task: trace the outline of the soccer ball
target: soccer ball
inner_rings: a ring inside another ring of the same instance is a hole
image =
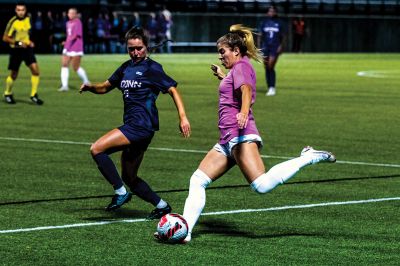
[[[170,243],[178,243],[183,241],[186,237],[188,233],[188,226],[186,221],[181,214],[171,213],[163,216],[160,220],[157,226],[158,238],[162,241]]]

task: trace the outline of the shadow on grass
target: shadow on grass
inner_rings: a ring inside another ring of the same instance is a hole
[[[232,237],[237,237],[255,239],[277,238],[288,237],[303,237],[316,236],[316,234],[312,234],[302,233],[290,230],[283,231],[279,229],[273,229],[267,230],[269,228],[265,229],[271,233],[265,234],[256,234],[251,231],[247,231],[239,229],[226,221],[216,220],[210,220],[208,217],[207,221],[201,222],[199,224],[199,230],[195,233],[193,233],[193,238],[196,238],[197,235],[206,234],[215,234]]]
[[[102,213],[103,215],[102,216],[90,217],[86,218],[82,218],[82,220],[91,221],[114,221],[117,219],[142,219],[146,218],[150,211],[148,212],[135,210],[127,209],[119,209],[114,211],[108,212],[107,212],[103,209],[99,209],[97,208],[92,210],[101,215]]]
[[[343,182],[363,180],[374,179],[387,179],[396,178],[400,177],[400,173],[395,175],[374,176],[360,177],[353,177],[333,179],[313,180],[300,181],[292,182],[285,184],[286,185],[311,184],[324,183],[330,183]],[[37,199],[21,201],[5,202],[0,203],[0,206],[10,205],[27,204],[31,204],[47,202],[65,201],[82,200],[94,199],[105,198],[111,198],[113,195],[97,195],[93,196],[71,197],[65,198],[41,199]],[[248,188],[249,188],[249,185],[240,185],[218,186],[214,186],[207,188],[207,190],[222,189]],[[189,190],[186,188],[184,189],[180,189],[164,190],[154,191],[157,193],[171,193],[186,192]]]

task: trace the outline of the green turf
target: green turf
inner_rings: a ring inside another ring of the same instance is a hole
[[[283,54],[277,66],[277,97],[265,97],[266,88],[262,65],[255,64],[258,77],[257,98],[254,110],[258,127],[264,140],[263,155],[293,157],[298,155],[303,146],[308,145],[333,151],[341,163],[306,168],[287,184],[266,195],[258,195],[251,191],[238,169],[234,169],[212,185],[208,191],[205,212],[245,209],[253,209],[321,203],[399,197],[400,179],[400,111],[400,54]],[[187,245],[167,245],[156,242],[152,237],[157,222],[118,223],[83,227],[0,234],[0,265],[205,265],[397,265],[400,260],[400,200],[380,202],[233,214],[203,216],[195,229],[192,242]],[[137,198],[114,213],[106,213],[103,209],[108,203],[113,191],[100,175],[89,153],[89,144],[122,122],[122,101],[120,92],[116,90],[106,95],[78,94],[80,81],[74,73],[70,74],[71,91],[64,93],[56,92],[59,86],[60,56],[38,55],[41,77],[39,95],[46,103],[40,107],[29,103],[30,77],[24,65],[14,87],[16,106],[0,103],[0,231],[15,229],[144,218],[153,208]],[[216,54],[178,54],[173,55],[153,55],[154,59],[162,63],[166,72],[178,81],[193,131],[192,137],[185,141],[178,133],[177,113],[169,95],[159,95],[160,129],[150,147],[206,151],[218,140],[217,121],[217,80],[210,74],[209,65],[218,62]],[[189,178],[205,154],[149,149],[138,173],[173,206],[175,212],[181,213],[187,193]],[[83,64],[92,82],[104,81],[127,57],[123,55],[90,55],[84,57]],[[83,144],[65,144],[5,139],[16,138],[73,141]],[[0,74],[4,85],[8,58],[2,54]],[[358,71],[380,71],[381,77],[357,77]],[[284,159],[276,158],[263,159],[268,168]],[[370,163],[391,164],[386,166],[367,165]],[[119,166],[118,153],[112,157]],[[367,164],[350,164],[350,162],[362,162]]]

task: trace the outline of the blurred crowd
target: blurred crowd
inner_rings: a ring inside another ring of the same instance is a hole
[[[171,14],[166,8],[160,11],[152,13],[122,12],[113,12],[103,11],[94,16],[88,15],[89,16],[80,15],[84,30],[84,41],[85,53],[125,53],[124,35],[132,26],[140,26],[146,30],[150,38],[150,47],[155,45],[171,38],[171,28],[173,23]],[[31,36],[36,45],[36,52],[41,53],[61,53],[63,48],[62,43],[66,38],[66,23],[68,19],[66,11],[60,12],[47,11],[45,14],[38,10],[35,14],[30,14],[31,19],[32,31]],[[169,41],[165,46],[158,47],[154,52],[165,53],[172,53]]]

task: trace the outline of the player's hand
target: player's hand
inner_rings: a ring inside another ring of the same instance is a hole
[[[236,116],[239,128],[239,129],[243,129],[247,127],[248,119],[248,115],[244,113],[238,113]]]
[[[212,64],[211,67],[212,72],[213,70],[213,75],[217,77],[220,81],[221,80],[226,76],[225,74],[218,65]]]
[[[182,118],[181,118],[179,127],[180,129],[180,131],[184,138],[189,138],[191,133],[191,129],[189,121],[186,117]]]
[[[34,42],[30,41],[28,45],[29,47],[34,48],[35,46]]]

